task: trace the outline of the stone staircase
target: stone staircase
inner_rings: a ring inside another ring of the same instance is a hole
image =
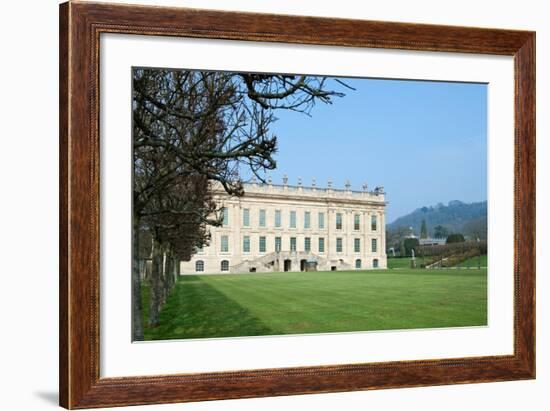
[[[235,273],[258,272],[273,272],[290,271],[295,272],[304,271],[302,263],[304,260],[311,263],[314,262],[317,271],[342,270],[348,270],[352,268],[351,265],[347,264],[341,260],[329,260],[313,253],[304,251],[281,251],[279,252],[272,252],[254,259],[244,261],[236,265],[230,267],[230,272]],[[289,262],[289,266],[285,265],[285,261]]]

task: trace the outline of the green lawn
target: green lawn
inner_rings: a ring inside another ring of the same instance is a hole
[[[390,258],[388,256],[387,261],[387,267],[388,269],[401,268],[410,268],[411,266],[411,258],[409,257],[398,258],[394,257]]]
[[[335,272],[245,274],[205,275],[182,276],[177,283],[160,315],[160,325],[155,328],[145,327],[145,340],[314,333],[487,325],[487,283],[486,270],[403,270],[386,270]],[[144,324],[147,324],[148,288],[144,285],[142,299],[144,310]]]
[[[457,267],[465,267],[476,268],[477,270],[478,265],[478,261],[479,257],[473,257],[457,265]],[[483,255],[481,256],[480,265],[482,267],[487,267],[487,255]]]

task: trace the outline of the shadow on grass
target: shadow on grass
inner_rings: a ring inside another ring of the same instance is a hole
[[[144,332],[145,340],[183,339],[265,335],[276,333],[265,325],[247,310],[205,282],[198,276],[185,276],[177,282],[160,314],[160,326],[151,329],[146,325],[148,317],[149,293],[148,286],[143,286],[142,297]]]

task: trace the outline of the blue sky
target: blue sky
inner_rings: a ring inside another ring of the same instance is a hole
[[[419,207],[456,200],[467,202],[482,201],[487,199],[486,169],[487,163],[487,86],[482,84],[370,79],[342,79],[356,91],[345,89],[331,79],[327,87],[346,92],[346,97],[335,98],[332,105],[318,104],[311,110],[311,116],[283,110],[277,112],[278,121],[270,127],[278,137],[277,170],[270,172],[274,183],[281,183],[284,174],[288,175],[290,184],[295,184],[300,176],[304,185],[310,185],[312,177],[317,178],[317,186],[324,188],[329,177],[333,180],[333,186],[343,188],[346,179],[350,179],[353,189],[359,190],[365,181],[371,189],[377,186],[384,186],[387,193],[387,223]]]

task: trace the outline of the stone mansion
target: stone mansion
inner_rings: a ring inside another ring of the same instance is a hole
[[[351,191],[349,181],[344,189],[334,189],[330,180],[327,188],[318,188],[314,181],[311,187],[302,186],[300,179],[296,186],[289,185],[286,176],[282,185],[251,183],[244,184],[245,195],[241,197],[230,197],[220,188],[214,190],[214,198],[223,208],[223,226],[211,228],[210,245],[197,251],[190,261],[181,262],[181,274],[239,273],[253,272],[359,270],[366,269],[386,268],[385,237],[385,195],[382,187],[378,187],[373,191],[368,191],[366,184],[361,191]]]

